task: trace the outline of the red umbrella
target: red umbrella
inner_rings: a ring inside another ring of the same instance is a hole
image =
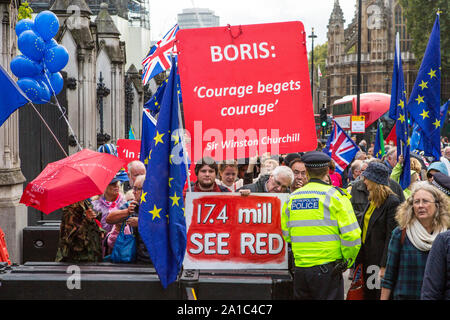
[[[38,177],[28,184],[22,196],[20,202],[24,204],[35,208],[47,214],[53,211],[66,206],[86,199],[92,196],[102,194],[111,180],[124,165],[123,160],[115,156],[105,153],[101,153],[87,149],[83,149],[75,154],[61,160],[48,164]]]

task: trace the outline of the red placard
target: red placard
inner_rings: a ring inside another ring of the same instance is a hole
[[[278,195],[253,196],[245,197],[233,195],[225,195],[221,194],[207,195],[203,193],[188,193],[186,199],[186,213],[188,225],[186,254],[184,262],[185,268],[206,269],[210,268],[214,269],[265,268],[279,269],[287,267],[286,245],[282,237],[280,216],[282,203]]]
[[[238,159],[265,153],[279,154],[314,150],[317,145],[309,75],[304,27],[301,22],[278,23],[179,30],[177,36],[178,62],[183,99],[185,126],[190,136],[191,144],[188,148],[189,156],[195,161],[204,156],[210,156],[219,161],[225,159]]]
[[[120,139],[117,141],[117,145],[118,157],[124,160],[125,162],[125,169],[127,172],[127,167],[128,163],[135,160],[139,160],[140,155],[141,141],[142,140]]]

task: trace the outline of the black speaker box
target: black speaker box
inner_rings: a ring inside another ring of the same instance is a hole
[[[184,299],[213,300],[290,300],[293,296],[293,280],[292,276],[288,270],[184,270],[180,278],[180,283],[181,293]]]
[[[30,262],[23,265],[7,267],[0,271],[0,300],[111,300],[175,300],[180,299],[180,292],[177,281],[171,284],[164,290],[154,268],[145,265],[133,264],[89,263],[77,264],[49,262]]]
[[[29,226],[23,229],[23,244],[22,259],[24,263],[27,262],[37,261],[46,262],[55,261],[55,259],[59,241],[60,225],[60,221],[44,222],[36,226]]]

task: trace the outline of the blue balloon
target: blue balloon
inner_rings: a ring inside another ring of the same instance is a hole
[[[39,62],[43,58],[45,50],[45,44],[42,38],[37,35],[33,30],[27,30],[22,33],[18,39],[18,47],[21,52],[26,56],[31,59]]]
[[[57,73],[48,73],[47,71],[46,75],[39,76],[36,80],[42,80],[47,86],[51,95],[53,95],[53,91],[55,95],[59,94],[62,90],[63,89],[64,81],[62,76],[59,72]],[[47,79],[48,76],[48,81]]]
[[[23,19],[19,21],[16,23],[15,31],[18,38],[22,33],[23,32],[27,30],[33,30],[34,22],[30,19]]]
[[[35,61],[32,60],[22,55],[18,55],[20,56],[17,56],[13,59],[12,60],[10,64],[11,70],[14,75],[19,78],[28,77],[33,77],[38,75],[42,73],[43,69],[43,66]]]
[[[35,17],[34,24],[34,28],[37,33],[46,41],[52,39],[57,33],[59,29],[59,22],[57,16],[52,12],[47,10],[41,12]]]
[[[41,104],[44,104],[50,101],[52,94],[50,91],[50,90],[44,81],[40,80],[39,80],[37,81],[41,88],[40,92],[39,93],[40,101],[35,103]]]
[[[67,51],[64,46],[58,45],[56,46],[51,48],[45,51],[44,60],[47,69],[52,73],[58,72],[59,71],[63,69],[67,64],[69,59],[69,55]]]
[[[58,45],[57,41],[55,39],[51,39],[47,41],[45,41],[45,50],[48,50]]]
[[[31,101],[36,103],[40,101],[41,93],[42,89],[39,83],[35,79],[31,78],[22,78],[18,80],[17,84]]]
[[[61,74],[58,72],[59,73],[55,73],[51,74],[50,79],[50,83],[56,95],[60,93],[62,91],[64,84],[64,80]]]

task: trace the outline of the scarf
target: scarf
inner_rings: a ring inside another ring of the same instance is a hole
[[[109,210],[113,209],[117,206],[119,202],[122,198],[119,193],[117,197],[114,201],[107,201],[103,194],[99,199],[99,201],[103,207]]]
[[[406,233],[409,239],[416,248],[421,251],[429,251],[431,248],[435,238],[438,234],[446,231],[446,229],[442,228],[439,230],[434,230],[432,234],[429,234],[427,230],[423,226],[416,218],[413,223],[406,228]]]

